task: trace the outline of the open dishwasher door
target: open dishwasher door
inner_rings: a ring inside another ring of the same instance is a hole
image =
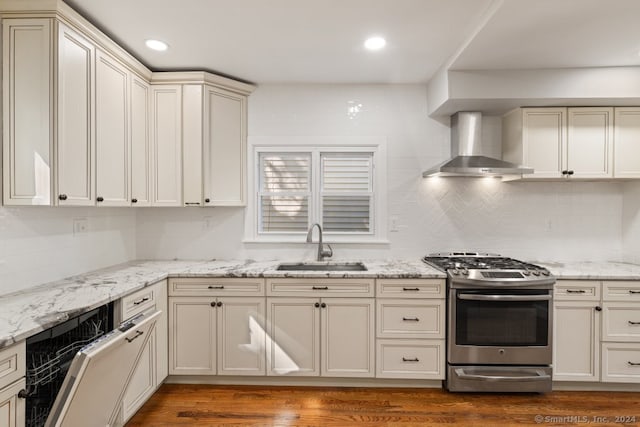
[[[45,427],[74,427],[78,426],[89,427],[102,427],[114,425],[122,398],[136,365],[161,313],[158,311],[150,314],[141,314],[123,323],[119,327],[86,346],[77,353],[72,362],[46,422]]]

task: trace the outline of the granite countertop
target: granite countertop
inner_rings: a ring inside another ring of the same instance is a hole
[[[565,263],[538,261],[532,261],[532,263],[545,267],[558,279],[595,280],[640,280],[640,265],[636,264],[621,262],[569,262]]]
[[[423,263],[419,260],[411,261],[379,260],[364,261],[368,271],[345,272],[341,271],[324,272],[314,271],[277,271],[277,267],[282,261],[208,260],[198,261],[135,261],[48,283],[11,294],[0,296],[0,349],[10,345],[92,309],[117,299],[169,277],[254,277],[341,278],[347,277],[360,278],[446,278],[445,274]]]

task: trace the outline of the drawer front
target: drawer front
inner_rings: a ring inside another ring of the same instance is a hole
[[[640,304],[608,302],[603,304],[603,341],[609,341],[640,342]]]
[[[601,289],[602,285],[600,281],[576,280],[559,280],[555,283],[554,290],[554,298],[559,300],[596,301],[600,301]]]
[[[290,279],[267,279],[267,296],[313,297],[374,297],[374,279]]]
[[[640,281],[605,281],[603,284],[603,301],[621,301],[628,302],[633,301],[640,302]]]
[[[602,382],[640,383],[640,344],[636,343],[602,343]]]
[[[377,299],[377,336],[381,338],[444,338],[445,310],[445,300],[393,300]]]
[[[376,282],[377,296],[388,298],[410,298],[414,297],[423,298],[445,298],[445,281],[440,279],[378,279]]]
[[[445,340],[404,340],[384,339],[377,341],[376,378],[383,378],[435,379],[444,379],[445,357]]]
[[[264,279],[260,278],[174,278],[169,280],[169,296],[265,296]]]
[[[165,281],[160,282],[162,283],[147,287],[132,294],[123,297],[121,301],[121,319],[126,320],[156,305],[159,293],[158,287],[164,285]]]
[[[26,364],[26,341],[21,342],[1,350],[0,351],[0,389],[25,376]]]

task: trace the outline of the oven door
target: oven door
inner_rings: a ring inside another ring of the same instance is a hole
[[[539,290],[507,289],[450,289],[449,302],[448,360],[451,364],[548,365],[552,362],[552,290],[544,289]]]

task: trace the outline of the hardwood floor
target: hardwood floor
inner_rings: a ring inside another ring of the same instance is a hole
[[[608,392],[555,392],[547,394],[508,394],[450,393],[439,389],[289,387],[185,385],[165,384],[138,412],[126,427],[191,425],[204,426],[423,426],[444,424],[454,426],[501,426],[534,425],[554,426],[565,425],[590,425],[633,426],[640,425],[640,393]]]

